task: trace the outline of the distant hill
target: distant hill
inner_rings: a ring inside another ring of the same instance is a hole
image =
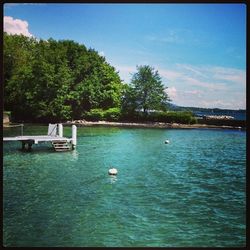
[[[240,120],[246,120],[246,110],[242,109],[235,110],[231,109],[210,108],[192,107],[186,107],[180,106],[173,104],[169,104],[169,106],[170,110],[177,111],[190,111],[194,113],[194,114],[198,116],[209,115],[224,115],[233,116],[235,119]]]

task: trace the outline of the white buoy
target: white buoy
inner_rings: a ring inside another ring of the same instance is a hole
[[[110,174],[108,175],[117,175],[118,172],[116,168],[113,168],[109,169],[108,173]]]
[[[165,140],[165,144],[169,144],[171,142],[169,140]]]

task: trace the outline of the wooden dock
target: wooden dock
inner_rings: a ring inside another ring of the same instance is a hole
[[[72,149],[74,149],[76,145],[76,126],[72,127],[72,138],[63,137],[62,135],[63,133],[61,124],[58,125],[59,129],[59,136],[56,132],[51,135],[41,135],[37,136],[29,135],[23,136],[7,137],[3,137],[3,142],[20,141],[22,144],[22,148],[23,150],[28,149],[26,150],[31,150],[33,144],[37,144],[47,142],[51,142],[53,147],[57,151],[66,151]]]
[[[45,136],[25,136],[7,137],[3,137],[3,141],[21,141],[19,142],[31,141],[35,144],[37,144],[41,142],[50,142],[64,140],[70,142],[72,141],[72,139],[64,137],[54,136],[49,136],[43,135]]]

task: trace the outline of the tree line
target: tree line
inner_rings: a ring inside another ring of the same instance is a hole
[[[161,117],[167,111],[170,100],[162,83],[161,78],[157,70],[147,65],[137,66],[137,73],[134,74],[130,83],[124,83],[115,68],[108,63],[105,58],[92,48],[88,48],[84,45],[71,40],[55,40],[51,38],[47,40],[38,40],[34,38],[29,38],[22,35],[10,35],[4,32],[3,48],[4,98],[3,102],[4,110],[11,111],[11,116],[17,121],[42,122],[59,122],[68,120],[81,119],[97,120],[101,119],[114,120],[150,120],[152,116],[149,111],[155,111],[153,117],[157,120],[156,114],[158,111]]]

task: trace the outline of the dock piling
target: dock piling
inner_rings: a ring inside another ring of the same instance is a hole
[[[58,124],[58,129],[59,137],[63,137],[63,125],[62,124]]]
[[[33,143],[33,141],[32,140],[28,140],[26,141],[22,141],[22,150],[31,151]]]
[[[72,125],[72,148],[75,149],[77,142],[77,129],[76,125]]]

